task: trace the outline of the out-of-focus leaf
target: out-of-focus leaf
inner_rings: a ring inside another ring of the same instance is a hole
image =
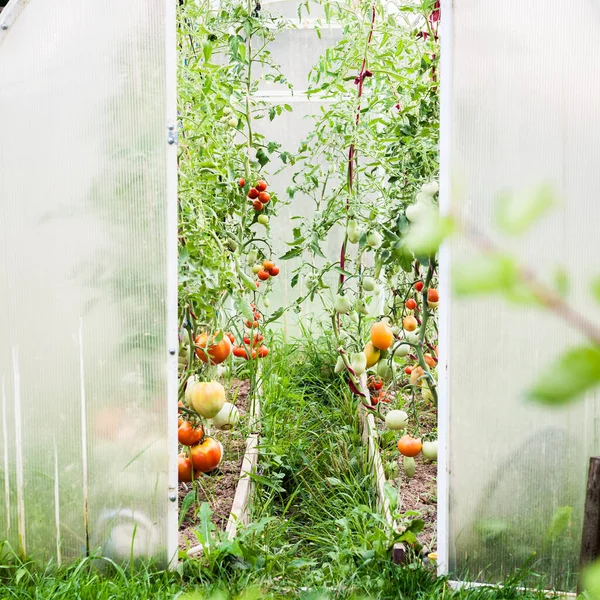
[[[582,394],[600,384],[600,348],[593,346],[581,346],[569,350],[559,358],[542,373],[537,382],[528,392],[528,397],[535,402],[551,405],[563,405],[576,399]]]
[[[600,600],[600,560],[597,560],[585,569],[582,576],[583,587],[587,594],[587,597],[591,600]]]
[[[565,297],[568,295],[569,287],[569,281],[567,272],[563,267],[559,267],[555,270],[554,277],[554,286],[556,291],[560,296]]]
[[[595,298],[599,303],[600,301],[600,276],[597,276],[592,280],[591,287],[592,292]]]
[[[418,255],[427,255],[435,253],[445,238],[453,232],[454,228],[453,222],[449,218],[440,216],[436,208],[432,208],[419,218],[419,221],[412,224],[405,239],[405,244],[408,249]]]
[[[481,255],[468,262],[462,262],[455,265],[453,269],[452,278],[454,290],[458,295],[468,295],[487,294],[499,292],[507,292],[513,289],[519,281],[519,270],[517,262],[513,257],[502,254]]]
[[[538,220],[550,209],[558,202],[551,186],[544,184],[525,195],[515,195],[506,193],[499,196],[496,215],[498,227],[506,233],[513,235],[517,235],[522,233]]]
[[[552,517],[545,536],[547,542],[554,542],[567,528],[571,520],[572,512],[572,506],[564,506],[557,508]]]

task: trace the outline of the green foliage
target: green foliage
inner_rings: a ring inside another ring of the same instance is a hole
[[[529,398],[537,402],[550,405],[561,405],[576,400],[582,395],[596,386],[600,385],[600,348],[586,345],[570,349],[561,356],[540,375],[538,381],[528,392]]]

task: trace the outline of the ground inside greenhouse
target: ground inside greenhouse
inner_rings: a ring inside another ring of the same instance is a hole
[[[246,447],[245,425],[248,420],[248,399],[250,387],[249,381],[233,379],[227,391],[228,400],[235,404],[240,414],[240,426],[229,431],[212,430],[211,435],[223,444],[223,460],[216,470],[199,478],[193,483],[179,483],[179,505],[180,509],[179,548],[184,551],[200,543],[194,531],[199,525],[199,509],[203,502],[209,502],[212,513],[212,521],[218,530],[225,531],[232,507],[240,475]]]

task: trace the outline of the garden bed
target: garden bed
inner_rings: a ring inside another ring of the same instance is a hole
[[[200,524],[199,510],[203,503],[208,503],[212,513],[212,522],[218,531],[227,532],[231,538],[235,535],[238,523],[246,521],[247,505],[250,493],[250,479],[245,474],[252,470],[256,462],[257,436],[254,432],[258,407],[258,401],[253,402],[255,406],[249,407],[249,398],[250,382],[233,379],[228,389],[228,400],[238,408],[240,415],[240,421],[237,427],[228,431],[212,430],[210,435],[222,443],[224,458],[219,467],[212,472],[201,476],[194,484],[186,483],[179,483],[179,505],[180,509],[179,548],[191,555],[198,554],[201,550],[195,530]]]
[[[386,481],[398,491],[398,512],[418,511],[425,524],[418,538],[423,547],[424,553],[435,552],[437,543],[437,463],[428,461],[421,454],[415,458],[416,470],[414,477],[409,478],[404,474],[402,456],[398,453],[395,443],[397,436],[393,437],[393,444],[385,439],[386,427],[383,421],[375,418],[374,414],[361,406],[360,410],[364,442],[367,446],[376,482],[379,508],[385,518],[394,529],[398,529],[398,525],[394,520],[385,488]],[[421,417],[421,424],[425,432],[432,431],[436,426],[435,416],[431,413],[425,413],[425,418]],[[384,466],[389,459],[398,463],[398,478],[386,479],[386,471]],[[401,544],[395,544],[392,558],[397,562],[404,560],[405,547]],[[388,403],[381,408],[384,415],[391,407]],[[396,407],[392,401],[392,407]]]

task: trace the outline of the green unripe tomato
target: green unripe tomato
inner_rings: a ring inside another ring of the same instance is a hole
[[[269,217],[266,215],[262,214],[258,216],[257,221],[259,223],[265,226],[268,225],[269,221]]]
[[[368,315],[369,313],[368,307],[365,302],[365,301],[359,298],[355,301],[354,308],[357,312],[363,315]]]
[[[248,265],[250,265],[254,264],[257,260],[258,256],[258,252],[256,250],[252,249],[247,253],[246,260]]]
[[[375,288],[375,282],[373,278],[369,277],[364,277],[362,280],[362,287],[364,291],[370,292],[374,290]]]
[[[267,308],[269,308],[270,304],[270,299],[268,297],[264,297],[263,302],[264,306]]]
[[[394,352],[394,356],[400,358],[407,356],[410,352],[411,347],[407,344],[402,344],[398,346]]]
[[[356,220],[350,220],[347,227],[348,241],[353,244],[358,243],[361,235],[360,229],[359,231]]]
[[[231,107],[227,106],[223,108],[223,114],[227,116],[232,114],[232,110]]]
[[[334,304],[334,310],[339,313],[344,314],[348,314],[351,309],[351,302],[349,298],[338,294],[335,299]]]
[[[388,461],[385,466],[385,476],[387,480],[392,480],[397,478],[399,474],[399,466],[397,461],[393,460],[394,461]]]
[[[395,431],[405,429],[407,425],[408,421],[408,416],[406,412],[401,410],[390,410],[385,417],[385,421],[388,428]]]
[[[237,127],[238,123],[238,119],[234,117],[233,117],[228,120],[228,125],[232,128],[233,128]]]
[[[388,360],[381,360],[377,363],[376,372],[379,377],[385,380],[390,380],[393,376],[394,372]]]
[[[422,453],[424,457],[428,460],[433,461],[437,460],[438,454],[438,440],[430,441],[423,442],[422,449]]]
[[[345,370],[345,364],[343,358],[339,356],[336,363],[334,370],[335,373],[338,374]]]
[[[255,274],[262,270],[262,265],[257,263],[252,266],[252,272]]]
[[[366,244],[371,248],[376,249],[380,247],[382,243],[382,238],[380,234],[376,231],[371,231],[367,236],[366,240]]]
[[[352,354],[350,363],[352,368],[357,376],[359,376],[366,372],[367,364],[367,360],[366,356],[364,352],[358,352]]]
[[[408,457],[404,456],[403,464],[405,475],[409,478],[413,478],[415,474],[416,470],[416,465],[414,457]]]
[[[229,238],[227,242],[229,249],[235,252],[236,251],[238,247],[238,243],[234,240]]]

